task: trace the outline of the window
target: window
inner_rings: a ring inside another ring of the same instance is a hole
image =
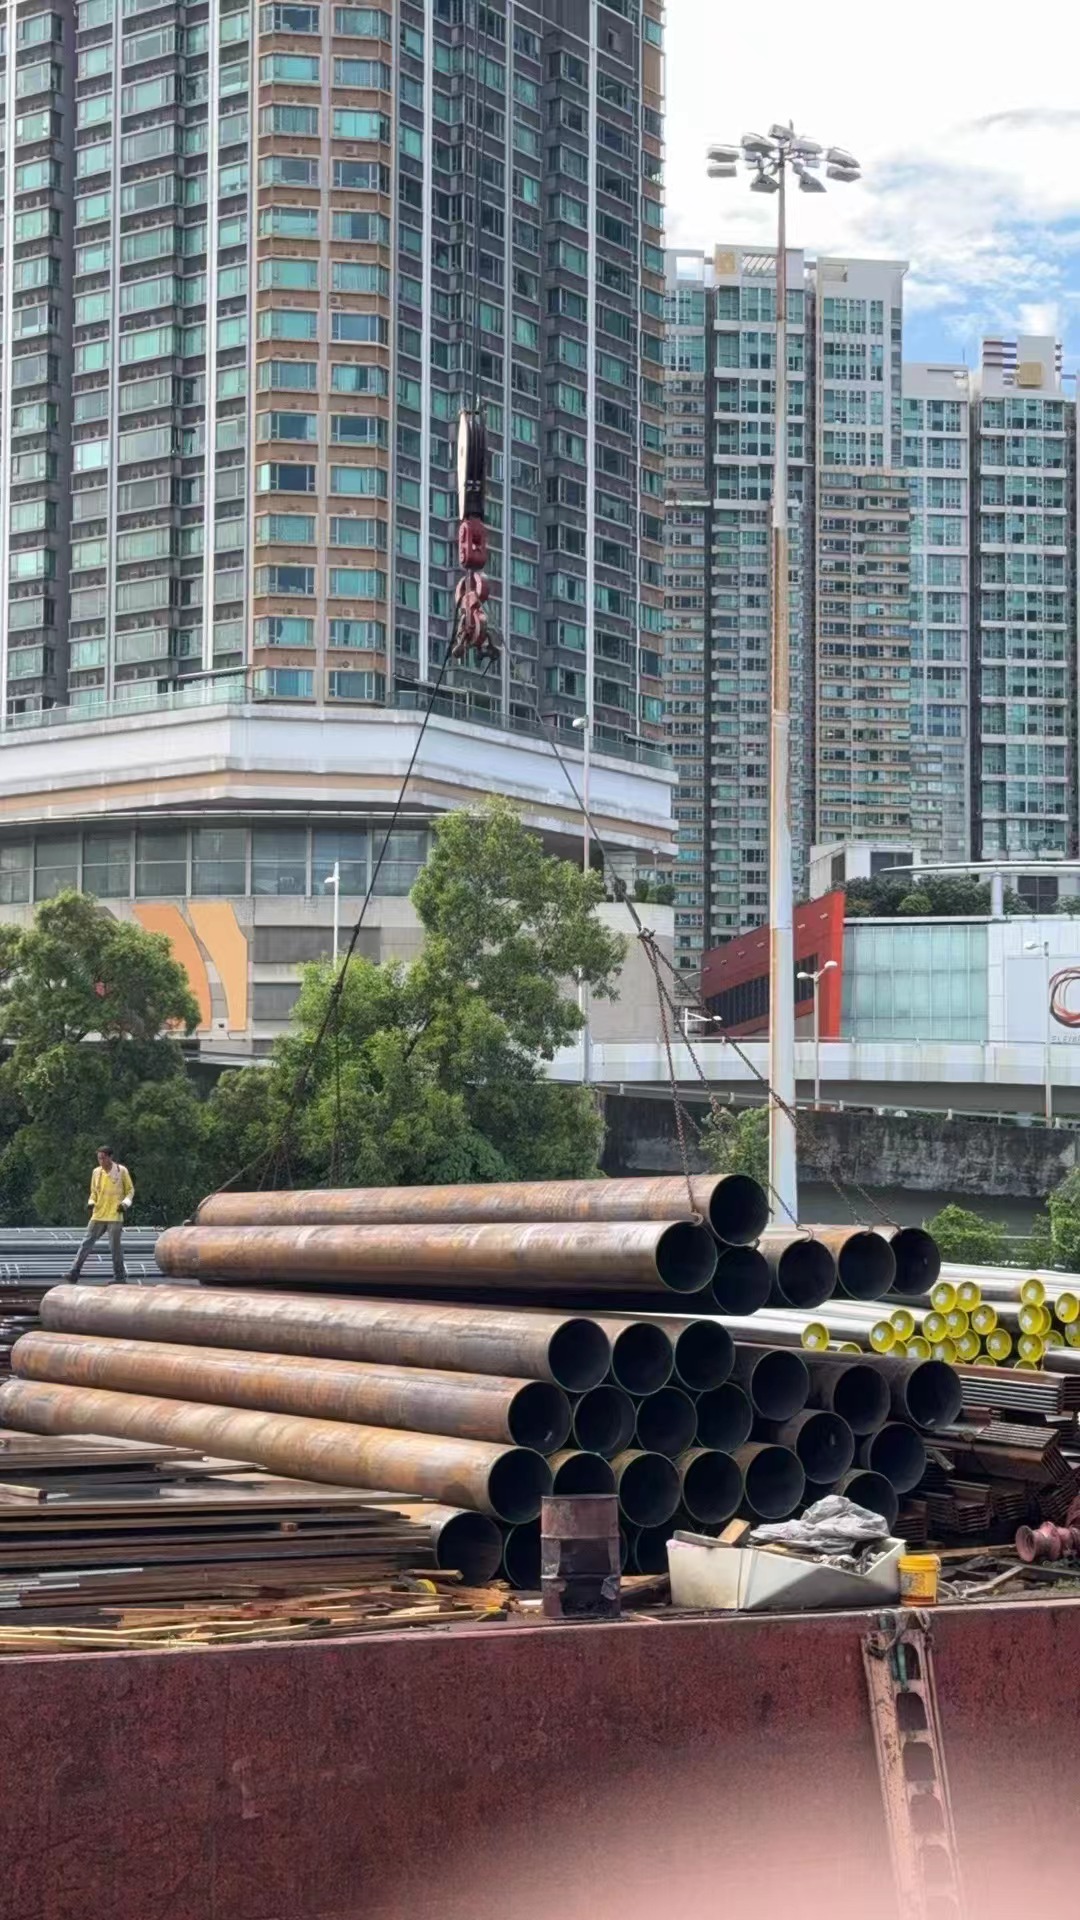
[[[305,896],[307,889],[307,830],[302,827],[256,827],[252,834],[252,893],[256,895]]]
[[[315,590],[315,568],[297,565],[272,565],[255,568],[255,593],[261,595],[269,594],[290,597],[313,597]]]
[[[374,415],[358,414],[332,414],[330,418],[332,444],[359,444],[384,447],[387,442],[387,424],[385,420]]]
[[[316,291],[318,287],[318,264],[317,260],[276,258],[261,261],[259,265],[258,285],[261,290]]]
[[[28,902],[30,898],[31,864],[31,847],[29,842],[0,844],[0,904],[4,905]]]
[[[320,62],[318,56],[279,52],[262,56],[260,63],[260,81],[264,84],[285,83],[318,85],[320,78]]]
[[[313,670],[290,668],[272,668],[264,670],[262,684],[265,692],[270,698],[295,699],[310,699],[313,695]]]
[[[364,670],[331,670],[328,677],[330,698],[370,703],[375,702],[382,703],[385,698],[386,679],[382,672],[368,669]]]
[[[388,376],[385,368],[365,364],[335,363],[331,367],[331,387],[334,392],[376,395],[385,395],[388,390]]]
[[[275,206],[262,210],[259,217],[259,232],[261,236],[308,240],[317,240],[319,231],[319,211],[315,208],[284,207]],[[264,261],[260,265],[260,287],[297,285],[317,287],[317,263],[311,263],[311,276],[308,280],[295,281],[266,274],[265,269],[275,266],[296,265],[309,263]]]
[[[389,66],[384,61],[346,58],[337,58],[334,62],[334,86],[389,90],[391,83],[391,74]]]
[[[330,494],[335,495],[347,495],[386,498],[387,494],[387,474],[382,468],[356,466],[330,466]]]
[[[386,575],[383,570],[371,568],[337,568],[331,567],[329,571],[329,594],[334,597],[349,599],[365,599],[383,601],[386,596]]]
[[[34,897],[38,901],[51,898],[64,890],[76,888],[78,883],[79,839],[77,835],[63,838],[43,838],[35,840]]]
[[[131,890],[131,842],[129,833],[91,832],[85,836],[83,860],[83,890],[100,898],[127,898]]]
[[[351,648],[378,651],[384,650],[386,643],[386,629],[382,621],[366,620],[335,619],[330,621],[328,645],[333,648]]]
[[[338,108],[334,108],[332,129],[334,137],[342,139],[390,141],[390,121],[388,116],[372,111]]]
[[[318,136],[318,108],[310,106],[278,104],[262,108],[260,112],[260,132],[265,135],[281,134],[314,137]]]
[[[282,390],[313,391],[317,389],[318,379],[318,364],[314,361],[272,361],[260,363],[258,371],[258,384],[261,391],[278,389]]]
[[[287,513],[273,513],[259,516],[256,521],[256,540],[260,543],[313,545],[315,541],[315,515]]]
[[[192,893],[198,895],[243,895],[246,891],[246,830],[242,827],[195,828],[192,837]]]
[[[268,463],[256,467],[256,492],[314,493],[316,489],[315,470],[314,465],[287,463]]]
[[[334,261],[332,265],[331,291],[338,292],[389,295],[389,273],[387,268],[363,262],[351,261]]]
[[[373,889],[374,895],[407,895],[426,861],[428,848],[428,836],[425,830],[399,830],[389,833],[385,852]],[[373,858],[377,859],[382,847],[382,836],[376,836]]]
[[[332,216],[332,233],[335,240],[368,242],[385,246],[390,244],[390,221],[381,214],[356,212],[340,213],[335,212]],[[421,236],[416,234],[416,251],[420,248]]]
[[[315,829],[313,833],[311,882],[313,895],[317,897],[323,893],[326,881],[338,866],[340,894],[361,897],[366,893],[368,880],[368,832],[362,828]]]
[[[277,339],[291,341],[313,342],[317,340],[318,314],[314,311],[295,309],[268,309],[259,314],[258,335],[260,339]]]
[[[377,8],[345,6],[334,8],[334,32],[339,35],[366,38],[376,38],[389,42],[391,38],[391,20],[389,14]]]

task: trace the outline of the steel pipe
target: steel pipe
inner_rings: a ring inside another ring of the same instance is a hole
[[[477,1287],[507,1295],[554,1297],[587,1287],[598,1292],[668,1291],[685,1295],[707,1288],[717,1268],[717,1246],[707,1228],[685,1220],[668,1223],[649,1221],[521,1224],[311,1226],[307,1227],[177,1227],[166,1230],[157,1242],[156,1258],[164,1273],[214,1281],[299,1285],[342,1284],[361,1290],[476,1293]]]
[[[868,1469],[855,1467],[842,1476],[833,1490],[866,1509],[881,1516],[891,1536],[896,1525],[899,1511],[899,1496],[891,1482],[882,1474]]]
[[[927,1464],[926,1446],[920,1433],[910,1426],[899,1422],[889,1422],[857,1444],[857,1459],[860,1466],[884,1477],[899,1494],[909,1492],[922,1480]]]
[[[604,1384],[592,1389],[575,1402],[573,1410],[573,1436],[579,1448],[610,1458],[624,1451],[632,1441],[636,1419],[634,1403],[621,1389],[609,1384]]]
[[[612,1462],[621,1511],[630,1523],[641,1526],[659,1526],[672,1517],[677,1509],[680,1497],[680,1479],[676,1464],[663,1455],[631,1449],[616,1455]]]
[[[755,1247],[736,1247],[722,1251],[712,1278],[711,1295],[717,1311],[724,1314],[753,1315],[769,1298],[771,1279],[766,1258]]]
[[[784,1447],[762,1442],[751,1442],[738,1449],[732,1458],[742,1473],[744,1484],[743,1505],[755,1517],[762,1520],[780,1520],[792,1514],[803,1499],[805,1490],[805,1472],[795,1453]]]
[[[815,1225],[808,1229],[832,1254],[836,1262],[838,1291],[858,1300],[870,1301],[879,1300],[892,1289],[896,1278],[897,1262],[891,1244],[868,1228]]]
[[[503,1555],[503,1538],[497,1523],[488,1515],[451,1507],[424,1503],[416,1505],[400,1505],[395,1510],[427,1529],[437,1568],[459,1570],[466,1585],[483,1585],[497,1576]]]
[[[890,1392],[888,1384],[878,1367],[872,1362],[848,1361],[840,1356],[815,1356],[807,1361],[810,1383],[808,1405],[834,1412],[845,1420],[855,1435],[860,1436],[874,1432],[889,1418]]]
[[[611,1345],[611,1377],[615,1384],[634,1396],[652,1393],[666,1385],[671,1378],[674,1366],[673,1343],[660,1319],[645,1319],[599,1314],[589,1317],[606,1333]]]
[[[675,1460],[681,1486],[681,1501],[691,1518],[701,1524],[720,1524],[731,1518],[737,1511],[743,1495],[743,1474],[734,1457],[719,1451],[695,1447],[683,1453]]]
[[[573,1449],[563,1450],[549,1456],[548,1463],[553,1475],[553,1492],[560,1495],[585,1494],[608,1494],[615,1490],[614,1474],[609,1461],[597,1453]]]
[[[694,1401],[680,1388],[668,1386],[638,1402],[635,1435],[635,1442],[641,1449],[662,1454],[670,1458],[683,1453],[694,1444],[698,1426],[698,1417]]]
[[[692,1207],[720,1241],[746,1245],[756,1240],[768,1220],[768,1203],[761,1185],[746,1175],[694,1175],[689,1183],[679,1176],[601,1180],[563,1180],[410,1187],[328,1189],[282,1192],[220,1192],[203,1201],[195,1214],[199,1226],[312,1226],[506,1223],[664,1221],[688,1218]]]
[[[732,1380],[701,1394],[697,1402],[697,1434],[699,1446],[731,1454],[750,1437],[753,1425],[753,1408],[748,1394]]]
[[[518,1590],[538,1591],[541,1578],[541,1545],[540,1524],[538,1520],[507,1527],[502,1544],[502,1561],[503,1575],[512,1587]]]
[[[757,1436],[789,1449],[796,1454],[808,1481],[820,1485],[831,1485],[851,1468],[855,1453],[855,1438],[847,1422],[834,1412],[806,1409],[785,1422],[760,1422]]]
[[[547,1382],[223,1349],[179,1347],[156,1342],[34,1331],[14,1343],[11,1370],[20,1377],[240,1408],[257,1412],[291,1414],[516,1445],[546,1454],[563,1446],[571,1429],[571,1405],[561,1389]]]
[[[805,1406],[810,1384],[808,1368],[801,1355],[785,1348],[760,1347],[740,1344],[736,1348],[732,1378],[746,1390],[757,1417],[778,1421],[790,1418]]]
[[[734,1358],[734,1343],[728,1330],[716,1319],[672,1318],[659,1321],[672,1343],[675,1379],[690,1392],[701,1392],[721,1385],[729,1378]]]
[[[769,1302],[772,1306],[811,1310],[832,1296],[837,1286],[837,1267],[832,1251],[819,1240],[797,1231],[772,1230],[762,1236],[758,1246],[768,1264],[771,1282]]]
[[[668,1566],[667,1547],[675,1529],[675,1520],[673,1519],[655,1527],[639,1528],[630,1543],[630,1564],[634,1571],[643,1575],[659,1575],[667,1572]]]
[[[318,1419],[246,1411],[97,1389],[85,1389],[15,1378],[0,1386],[0,1424],[19,1431],[52,1434],[86,1433],[194,1448],[215,1457],[244,1461],[285,1477],[430,1497],[442,1503],[467,1507],[515,1523],[538,1517],[542,1496],[551,1490],[551,1472],[542,1456],[528,1450]]]
[[[939,1276],[942,1269],[941,1255],[937,1242],[925,1228],[914,1226],[877,1225],[873,1230],[890,1245],[896,1262],[895,1291],[902,1294],[926,1294]]]
[[[61,1285],[48,1291],[41,1304],[42,1326],[50,1330],[379,1363],[548,1380],[571,1393],[582,1393],[602,1381],[611,1363],[611,1346],[601,1327],[588,1318],[503,1308],[237,1292],[162,1285],[153,1287]]]
[[[960,1418],[962,1399],[960,1377],[949,1363],[934,1360],[892,1361],[887,1359],[881,1364],[889,1383],[892,1412],[897,1419],[911,1421],[918,1427],[934,1429],[953,1424]]]

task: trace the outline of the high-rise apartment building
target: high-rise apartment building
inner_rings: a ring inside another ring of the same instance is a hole
[[[491,622],[507,641],[501,670],[453,669],[457,711],[514,725],[587,716],[596,745],[628,750],[661,733],[662,519],[662,32],[659,0],[385,0],[385,5],[182,0],[12,0],[3,52],[3,346],[0,364],[0,665],[7,720],[60,706],[92,713],[231,673],[274,699],[372,703],[409,699],[436,675],[451,633],[456,562],[455,432],[459,407],[480,398],[490,446]]]
[[[974,387],[972,431],[974,504],[975,610],[973,624],[974,717],[973,852],[980,859],[1010,853],[1058,855],[1075,852],[1077,839],[1075,408],[1061,387],[1059,345],[1048,337],[1021,337],[1016,343],[989,342]]]

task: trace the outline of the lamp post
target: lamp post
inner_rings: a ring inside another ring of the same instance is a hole
[[[591,867],[590,829],[591,716],[588,712],[571,721],[572,729],[581,733],[583,752],[582,788],[582,807],[583,813],[582,864],[583,872],[588,873]],[[578,985],[579,1009],[583,1017],[582,1038],[582,1080],[585,1085],[591,1084],[591,1043],[589,1027],[589,990],[587,981],[583,978]]]
[[[769,1060],[769,1175],[776,1225],[797,1217],[795,1109],[793,907],[790,784],[790,668],[788,539],[786,186],[788,173],[795,173],[801,192],[825,192],[819,173],[824,161],[827,179],[848,183],[859,180],[858,162],[844,149],[822,146],[795,133],[793,125],[773,124],[768,135],[744,134],[738,146],[713,146],[708,151],[708,175],[713,178],[736,178],[740,159],[751,171],[750,191],[777,195],[775,443],[772,497],[772,609],[769,862],[770,977]]]
[[[1044,1117],[1047,1128],[1053,1125],[1053,1094],[1051,1048],[1050,965],[1050,941],[1046,939],[1042,941],[1026,941],[1023,948],[1027,952],[1041,952],[1044,957],[1044,982],[1043,1009],[1045,1026],[1044,1031]]]
[[[332,961],[335,972],[337,968],[339,949],[340,903],[340,862],[335,860],[333,869],[323,882],[325,888],[332,889],[334,902],[333,916]]]
[[[820,1017],[819,982],[824,974],[835,968],[837,964],[835,960],[829,960],[816,970],[800,970],[795,977],[799,980],[812,982],[814,1070],[814,1111],[820,1110]]]

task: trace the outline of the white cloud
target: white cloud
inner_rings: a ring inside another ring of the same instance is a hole
[[[974,31],[969,10],[932,0],[911,0],[902,10],[866,8],[839,14],[782,0],[779,7],[723,8],[714,0],[669,0],[667,36],[668,244],[707,250],[719,239],[768,243],[774,236],[772,203],[748,196],[745,181],[709,182],[704,175],[705,147],[794,114],[799,130],[857,153],[865,171],[862,184],[791,201],[791,245],[908,259],[907,301],[911,314],[941,312],[942,332],[976,339],[982,328],[1023,327],[1026,312],[1059,327],[1076,325],[1080,268],[1080,125],[1072,60],[1014,58],[999,36]],[[1037,24],[1043,47],[1070,45],[1072,9],[1067,0],[1049,0]]]

